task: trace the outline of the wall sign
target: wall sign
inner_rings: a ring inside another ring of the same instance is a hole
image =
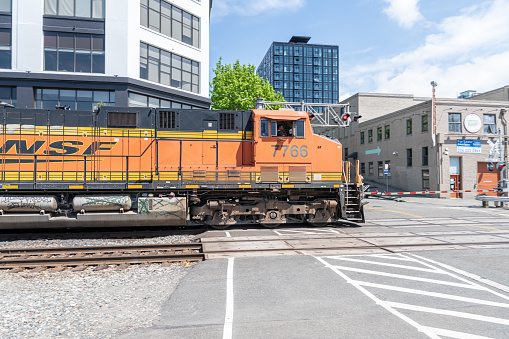
[[[467,131],[471,133],[475,133],[479,131],[481,129],[482,125],[481,118],[476,114],[472,113],[468,115],[467,115],[464,120],[464,126]]]
[[[460,153],[481,153],[481,140],[480,140],[479,140],[457,139],[457,152]]]

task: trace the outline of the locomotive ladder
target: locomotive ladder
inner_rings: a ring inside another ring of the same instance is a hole
[[[363,196],[363,188],[362,177],[359,172],[359,160],[357,160],[355,166],[355,176],[352,182],[351,178],[351,163],[345,161],[343,164],[343,181],[345,188],[345,202],[346,216],[347,220],[357,222],[365,222],[362,200]]]

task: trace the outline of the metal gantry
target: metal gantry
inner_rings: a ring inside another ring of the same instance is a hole
[[[342,104],[320,103],[306,103],[305,101],[297,102],[273,102],[267,101],[258,97],[255,108],[268,110],[277,109],[282,109],[280,108],[274,108],[274,106],[283,106],[283,109],[288,110],[292,110],[305,111],[311,114],[311,124],[314,129],[323,132],[336,128],[349,126],[351,119],[349,118],[345,120],[341,119],[342,114],[346,113],[353,116],[354,113],[349,111],[350,103]]]

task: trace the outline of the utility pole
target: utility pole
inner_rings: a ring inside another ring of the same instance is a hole
[[[503,126],[503,160],[505,164],[507,164],[508,158],[508,151],[507,130],[507,120],[506,122],[505,116],[506,110],[501,108],[500,113],[500,119]],[[506,167],[506,170],[501,173],[501,179],[503,180],[503,184],[502,187],[506,188],[506,183],[509,182],[508,177],[509,179],[509,172]],[[509,192],[504,191],[503,196],[505,197],[509,197]],[[503,206],[506,207],[508,206],[506,202],[502,202]],[[502,142],[500,144],[502,147]]]

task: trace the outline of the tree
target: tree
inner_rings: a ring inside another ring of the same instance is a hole
[[[260,97],[268,101],[285,101],[280,92],[276,93],[268,81],[255,73],[255,66],[251,65],[241,65],[238,59],[234,65],[227,64],[223,65],[220,58],[214,70],[215,75],[210,85],[211,91],[212,109],[225,110],[242,110],[253,109],[257,98]]]

